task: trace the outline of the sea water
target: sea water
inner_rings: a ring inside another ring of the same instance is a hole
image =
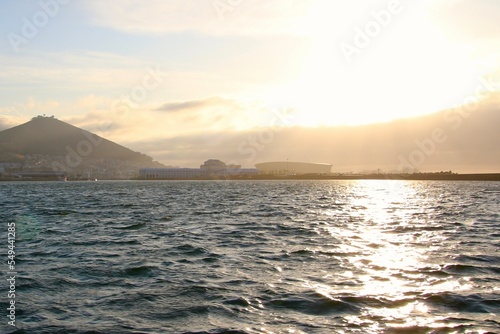
[[[4,276],[8,276],[8,224],[15,226],[15,298],[7,298],[9,287],[5,279],[0,300],[2,319],[1,333],[338,333],[500,333],[500,182],[361,181],[237,181],[5,182],[0,184],[0,193]],[[9,302],[15,299],[15,327],[9,323]]]

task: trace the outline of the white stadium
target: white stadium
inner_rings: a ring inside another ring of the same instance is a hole
[[[269,162],[257,163],[255,166],[260,173],[267,174],[293,175],[302,174],[327,174],[331,173],[332,164],[322,163],[295,162],[288,161],[280,161],[276,162]]]

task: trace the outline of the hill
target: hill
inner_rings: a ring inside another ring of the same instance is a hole
[[[22,175],[29,177],[55,172],[64,173],[71,179],[128,179],[136,177],[139,169],[145,167],[163,167],[163,165],[155,161],[147,155],[134,151],[87,131],[51,117],[37,116],[30,121],[21,125],[0,132],[0,179],[14,179]]]
[[[0,132],[0,162],[10,162],[15,161],[27,155],[63,156],[72,155],[78,155],[82,158],[95,159],[110,159],[134,162],[151,163],[153,159],[147,155],[139,153],[101,137],[52,117],[47,117],[39,116],[26,123]]]

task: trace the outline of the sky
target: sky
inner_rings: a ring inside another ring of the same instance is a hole
[[[225,157],[240,162],[246,144],[257,150],[276,141],[283,129],[319,129],[366,125],[426,115],[462,105],[472,96],[481,97],[500,89],[500,2],[496,0],[358,0],[354,1],[322,0],[50,0],[25,1],[5,0],[0,2],[0,130],[23,123],[37,115],[50,115],[147,154],[168,165],[196,166],[211,156],[211,149],[225,145]],[[307,158],[322,162],[331,158],[319,154]],[[250,166],[264,158],[256,157],[241,164]],[[277,149],[275,160],[288,158]],[[251,132],[259,143],[251,145]],[[235,144],[226,138],[238,138]]]

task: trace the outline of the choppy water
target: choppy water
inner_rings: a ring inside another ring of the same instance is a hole
[[[365,333],[500,333],[500,183],[471,182],[339,181],[202,181],[198,182],[94,182],[0,183],[2,241],[7,239],[7,222],[15,222],[17,230],[16,329],[8,325],[5,310],[0,331],[10,333]],[[8,307],[6,291],[0,298],[2,311]],[[6,260],[1,271],[7,272]]]

